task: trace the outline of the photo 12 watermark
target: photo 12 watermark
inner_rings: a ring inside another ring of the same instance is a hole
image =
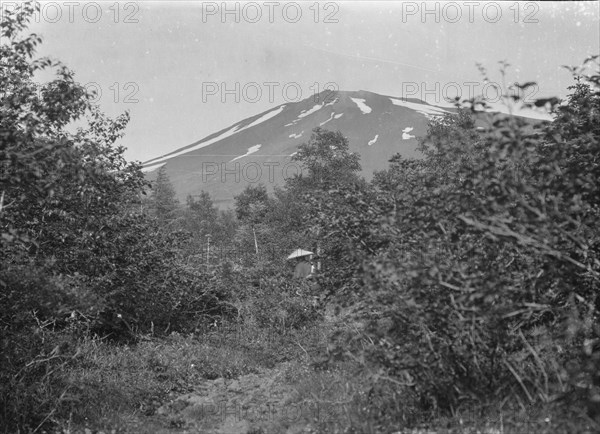
[[[103,88],[98,82],[92,82],[86,83],[83,87],[92,95],[91,102],[95,104],[99,102],[105,96],[115,103],[136,104],[140,102],[137,97],[140,90],[139,83],[132,81],[122,83],[118,82],[114,82],[110,85]]]
[[[300,101],[312,95],[314,103],[328,102],[332,100],[339,89],[338,83],[330,82],[323,83],[315,82],[307,86],[304,86],[297,82],[284,82],[266,81],[261,83],[257,82],[235,82],[231,83],[210,81],[201,83],[201,88],[202,102],[241,103],[239,102],[251,103],[266,102],[273,103],[277,101],[282,101],[286,103],[291,103]]]
[[[439,1],[431,2],[418,2],[410,1],[401,3],[402,15],[402,23],[413,21],[424,23],[439,23],[443,22],[452,24],[459,23],[473,23],[479,21],[494,24],[504,19],[516,23],[535,24],[539,23],[537,16],[540,9],[538,2],[529,1],[525,2],[497,2],[493,1],[487,2],[472,1],[454,2],[443,2]]]
[[[255,2],[236,2],[202,2],[202,23],[216,22],[227,23],[248,23],[253,24],[261,22],[266,22],[270,23],[281,22],[293,24],[305,20],[309,20],[315,23],[335,24],[339,22],[340,3],[334,2],[279,2],[275,1]]]
[[[102,85],[97,82],[75,83],[76,86],[80,86],[81,91],[89,95],[89,102],[93,104],[98,104],[103,98],[107,98],[111,102],[118,103],[135,104],[140,102],[138,95],[140,91],[140,87],[138,83],[133,81],[125,82],[114,82],[109,85]],[[25,98],[32,97],[42,99],[47,94],[59,91],[52,86],[54,82],[50,81],[45,83],[29,83],[16,87],[9,84],[0,91],[0,97],[5,98],[10,95]]]
[[[139,24],[140,10],[139,2],[127,1],[120,2],[68,1],[44,1],[38,2],[39,8],[34,12],[32,21],[36,23],[69,23],[84,22],[92,24],[98,23],[102,20],[108,20],[114,23]],[[0,16],[2,17],[17,10],[22,2],[10,1],[3,1],[0,7]]]
[[[523,85],[515,82],[507,86],[497,82],[490,81],[486,81],[440,82],[401,82],[401,99],[406,100],[413,98],[435,104],[468,101],[476,99],[480,99],[488,103],[498,103],[508,98],[514,100],[518,100],[525,103],[531,103],[535,102],[535,97],[539,91],[539,86],[535,83],[531,82]]]
[[[255,184],[258,183],[275,183],[277,179],[287,180],[299,176],[303,173],[303,168],[301,164],[295,161],[280,162],[278,161],[264,161],[260,163],[253,161],[242,164],[238,162],[218,162],[203,161],[201,164],[201,179],[203,184],[211,182]],[[274,156],[277,157],[293,157],[291,156]]]

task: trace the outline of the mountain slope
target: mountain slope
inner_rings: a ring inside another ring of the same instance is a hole
[[[418,157],[416,138],[425,134],[430,117],[454,111],[453,109],[437,107],[416,99],[403,99],[362,91],[353,92],[337,91],[317,95],[295,103],[283,104],[250,118],[246,119],[190,145],[144,163],[144,169],[151,178],[154,171],[164,165],[180,199],[184,199],[189,194],[197,194],[203,190],[208,191],[220,207],[229,207],[235,195],[240,193],[249,182],[265,184],[270,189],[275,185],[282,185],[286,176],[291,176],[299,170],[298,164],[291,162],[291,156],[296,152],[298,145],[309,140],[312,130],[316,127],[340,131],[349,139],[351,151],[360,153],[364,177],[370,178],[373,171],[386,168],[390,157],[397,153],[407,157]]]

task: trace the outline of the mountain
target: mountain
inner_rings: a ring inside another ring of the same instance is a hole
[[[363,175],[369,180],[374,170],[386,169],[390,157],[397,153],[405,157],[419,157],[416,138],[425,134],[430,119],[456,110],[432,105],[417,99],[385,96],[365,91],[338,91],[319,94],[298,102],[282,104],[262,113],[246,119],[187,146],[145,162],[143,169],[150,179],[160,166],[165,167],[178,196],[183,201],[188,194],[198,194],[203,190],[208,192],[220,208],[228,208],[233,202],[233,197],[241,192],[249,182],[265,184],[269,190],[276,185],[282,185],[285,178],[299,172],[299,165],[290,160],[300,144],[309,140],[312,130],[316,127],[342,132],[349,140],[351,151],[360,153]]]

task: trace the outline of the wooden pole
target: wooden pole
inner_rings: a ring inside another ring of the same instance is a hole
[[[254,226],[252,227],[253,231],[255,246],[255,250],[257,257],[259,253],[258,248],[257,240]]]
[[[209,262],[210,246],[210,239],[211,235],[209,233],[207,236],[206,234],[207,240],[207,253],[206,260],[207,270],[209,266]]]

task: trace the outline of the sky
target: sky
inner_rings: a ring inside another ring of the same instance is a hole
[[[579,65],[587,57],[600,52],[599,2],[398,2],[394,1],[286,2],[122,1],[124,2],[42,2],[42,10],[29,28],[44,38],[37,55],[57,59],[76,72],[76,80],[98,91],[98,105],[112,117],[128,109],[132,117],[123,140],[127,159],[145,161],[189,144],[230,125],[280,104],[306,99],[323,90],[365,90],[386,95],[412,97],[443,104],[445,97],[459,93],[464,97],[484,91],[489,100],[496,99],[496,84],[537,81],[525,97],[565,96],[573,78],[561,65]],[[510,63],[504,78],[500,72],[500,60]],[[2,1],[3,12],[17,2]],[[486,67],[488,84],[476,64]]]

